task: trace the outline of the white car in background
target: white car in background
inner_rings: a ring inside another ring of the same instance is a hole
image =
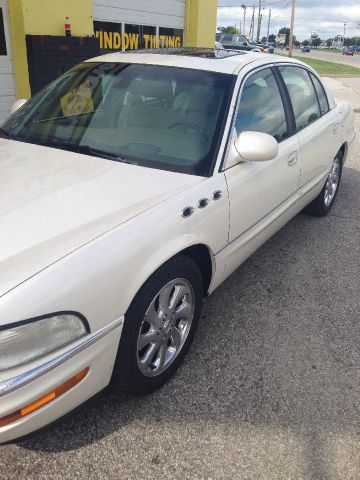
[[[264,242],[302,209],[319,216],[326,215],[335,201],[348,148],[354,137],[352,110],[347,102],[336,103],[316,73],[303,63],[286,58],[223,50],[181,49],[165,53],[113,53],[84,62],[63,75],[18,109],[0,129],[0,441],[5,442],[29,433],[61,417],[112,382],[113,387],[139,394],[148,393],[161,386],[178,368],[192,340],[198,323],[203,296],[209,294]]]

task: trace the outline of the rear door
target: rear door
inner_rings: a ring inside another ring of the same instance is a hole
[[[339,114],[337,109],[329,110],[329,105],[323,87],[317,78],[303,66],[285,65],[278,67],[287,89],[290,98],[295,119],[296,130],[300,145],[300,152],[299,157],[301,170],[300,183],[301,188],[310,182],[321,180],[329,171],[338,149],[338,140],[341,127]]]
[[[299,148],[299,144],[296,135],[291,135],[291,120],[288,115],[285,100],[279,89],[274,69],[268,66],[248,76],[244,84],[234,124],[237,136],[244,131],[257,131],[272,135],[279,142],[279,152],[276,158],[270,161],[262,162],[243,162],[229,168],[225,172],[228,187],[230,202],[230,229],[229,242],[233,241],[261,221],[265,219],[267,215],[296,194],[299,188],[300,167],[297,160]]]

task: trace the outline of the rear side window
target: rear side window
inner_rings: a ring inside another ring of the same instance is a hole
[[[266,133],[272,136],[279,142],[288,137],[287,122],[281,96],[278,87],[276,80],[270,68],[267,68],[250,76],[245,83],[240,101],[239,108],[235,123],[235,127],[238,134],[244,131],[254,131]]]
[[[297,132],[305,128],[320,117],[320,110],[313,84],[306,70],[299,67],[289,66],[279,67],[279,68],[289,93],[294,112]]]
[[[329,107],[327,97],[324,89],[322,85],[318,79],[314,75],[310,73],[318,98],[320,107],[321,115],[325,114],[329,111]]]

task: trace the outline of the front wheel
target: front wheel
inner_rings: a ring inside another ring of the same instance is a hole
[[[202,277],[196,264],[186,256],[179,255],[166,263],[155,272],[144,284],[133,301],[125,317],[125,322],[113,374],[112,385],[115,390],[123,390],[138,394],[144,394],[149,393],[165,383],[180,365],[190,345],[196,330],[201,311],[203,292]]]
[[[336,156],[333,162],[332,167],[322,190],[318,196],[305,208],[305,212],[315,216],[326,216],[334,204],[335,200],[341,180],[343,155],[340,151]]]

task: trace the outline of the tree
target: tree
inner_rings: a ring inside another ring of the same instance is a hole
[[[303,46],[309,46],[309,41],[308,40],[304,40],[302,43]]]
[[[326,40],[327,47],[331,47],[332,45],[333,39],[330,38]]]
[[[312,43],[313,46],[315,47],[319,47],[321,45],[322,41],[319,37],[318,37],[314,39]]]
[[[274,43],[272,42],[276,42],[276,36],[275,34],[271,34],[270,36],[269,34],[269,42]]]
[[[297,40],[294,41],[294,46],[298,48],[299,46],[300,48],[300,42]]]
[[[233,26],[230,26],[226,27],[219,27],[218,29],[221,33],[228,34],[240,34],[239,29]]]
[[[359,45],[360,41],[360,38],[358,37],[348,37],[350,38],[345,38],[344,44],[347,46],[352,46]]]
[[[290,32],[290,28],[284,27],[279,30],[278,35],[282,34],[286,34],[285,45],[288,45],[289,43]]]

